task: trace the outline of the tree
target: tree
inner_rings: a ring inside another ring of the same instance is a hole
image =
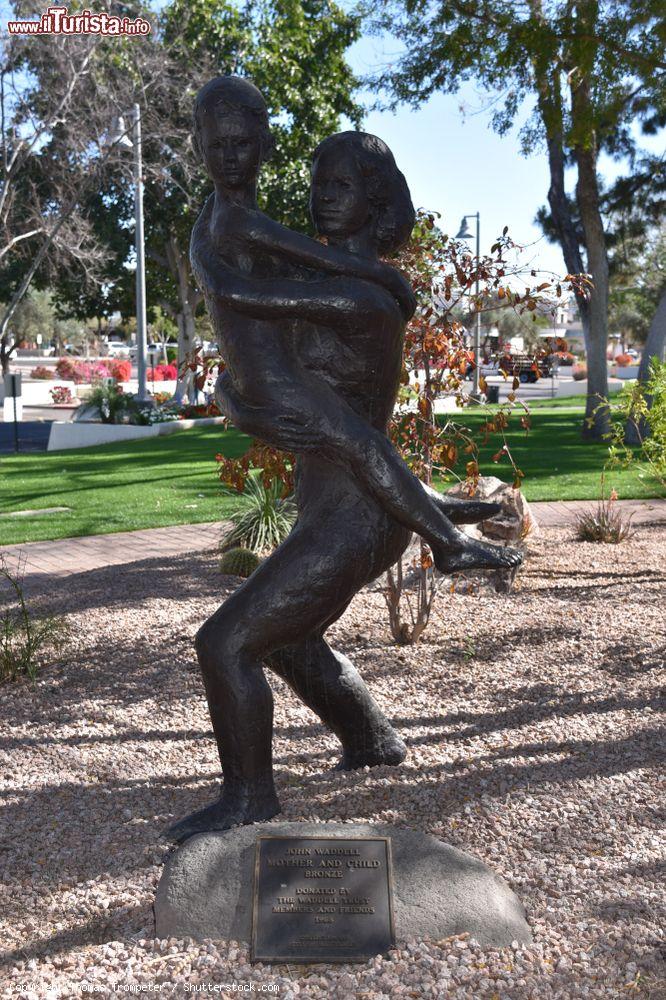
[[[34,281],[41,287],[59,284],[58,278],[68,273],[81,289],[100,288],[109,248],[95,228],[93,208],[104,166],[113,160],[114,152],[102,149],[101,140],[118,108],[127,105],[136,77],[126,71],[133,58],[145,68],[132,39],[98,35],[8,35],[3,39],[0,55],[0,273],[6,302],[0,314],[0,343],[5,364],[11,352],[9,344],[11,319]],[[24,19],[42,12],[42,5],[30,2],[12,4],[14,12]],[[124,15],[139,11],[141,7],[116,3]]]
[[[436,91],[455,93],[463,82],[474,77],[496,97],[492,124],[501,135],[509,131],[526,98],[534,102],[531,116],[520,132],[524,152],[546,147],[550,171],[549,206],[569,273],[590,272],[595,289],[589,299],[577,295],[588,355],[588,396],[583,435],[598,438],[609,432],[608,407],[598,403],[608,395],[606,363],[609,269],[600,204],[598,157],[603,148],[615,156],[636,154],[631,124],[637,120],[654,129],[663,120],[664,107],[664,24],[659,0],[449,0],[428,4],[415,0],[385,0],[381,14],[373,20],[378,27],[396,34],[406,47],[403,56],[375,80],[375,85],[389,89],[395,100],[417,105]],[[580,234],[575,227],[565,186],[565,168],[570,162],[576,169],[576,200],[581,226]],[[581,256],[579,235],[586,250],[586,260]]]
[[[228,0],[174,0],[163,10],[156,37],[165,54],[166,68],[145,107],[146,233],[152,301],[176,319],[179,332],[179,364],[196,344],[196,319],[204,298],[194,281],[189,264],[189,233],[211,187],[191,144],[192,106],[197,89],[214,76],[230,73],[251,77],[266,99],[276,139],[276,153],[261,175],[260,204],[273,217],[298,228],[308,228],[307,212],[310,157],[318,141],[339,128],[343,113],[358,123],[360,111],[351,96],[357,82],[345,60],[345,51],[357,36],[357,20],[329,0],[264,0],[237,5]],[[193,386],[190,378],[180,379],[179,394]]]

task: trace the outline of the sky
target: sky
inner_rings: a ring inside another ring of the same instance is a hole
[[[457,95],[438,94],[416,110],[401,105],[394,113],[373,111],[366,114],[362,128],[381,137],[388,144],[408,182],[415,206],[440,212],[443,232],[456,236],[463,215],[480,212],[481,252],[487,252],[505,225],[515,242],[526,247],[522,260],[536,269],[563,275],[566,269],[558,246],[548,243],[534,221],[538,207],[546,204],[549,181],[545,149],[526,157],[521,154],[517,128],[502,138],[491,130],[489,113],[483,109],[488,97],[468,83]],[[399,49],[396,40],[366,36],[349,49],[348,59],[358,77],[367,76],[395,57]],[[622,166],[605,158],[600,161],[600,173],[609,181],[623,171]],[[644,143],[651,151],[664,153],[663,134]],[[7,0],[0,0],[0,22],[4,28],[8,7]],[[361,92],[360,101],[366,107],[371,107],[376,95]],[[569,170],[568,187],[573,190],[575,177]],[[351,8],[356,0],[342,0],[344,8]],[[524,106],[519,125],[531,108]],[[92,0],[88,6],[95,9],[103,8]],[[165,0],[156,0],[154,6],[160,9]],[[474,232],[475,220],[470,220],[470,227]]]
[[[545,148],[525,158],[520,151],[518,129],[532,108],[524,105],[516,128],[503,137],[494,133],[490,125],[490,113],[483,109],[489,97],[469,83],[456,95],[437,94],[415,110],[402,105],[395,111],[371,112],[364,118],[363,129],[379,136],[388,144],[408,182],[415,206],[441,212],[440,224],[447,234],[456,236],[463,214],[480,213],[481,253],[487,252],[506,224],[513,241],[525,247],[524,261],[537,269],[562,275],[567,272],[559,246],[547,242],[535,220],[539,207],[547,203],[549,173]],[[350,49],[348,59],[357,75],[363,77],[375,72],[397,52],[397,43],[365,36]],[[610,181],[623,173],[626,166],[602,157],[599,166],[601,175]],[[664,153],[664,133],[659,137],[644,140],[645,148]],[[568,170],[567,187],[573,192],[575,181],[574,171]],[[374,95],[363,94],[361,102],[371,107]],[[469,220],[470,229],[475,232],[475,220]]]

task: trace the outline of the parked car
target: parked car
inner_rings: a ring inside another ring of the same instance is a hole
[[[109,357],[114,357],[121,358],[130,356],[130,350],[129,346],[126,342],[118,340],[108,340],[106,344]]]
[[[151,343],[146,344],[146,359],[147,363],[151,363],[151,355],[155,355],[155,362],[160,363],[163,361],[164,353],[163,345],[158,343]],[[133,361],[136,361],[138,356],[138,347],[134,345],[129,349],[130,357]]]

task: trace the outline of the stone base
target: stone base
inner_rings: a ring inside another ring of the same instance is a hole
[[[226,832],[196,835],[170,855],[159,883],[154,906],[157,937],[250,941],[255,843],[258,835],[305,837],[309,836],[342,837],[388,836],[392,840],[394,913],[397,943],[413,938],[437,941],[450,936],[467,932],[484,946],[508,946],[512,941],[529,942],[532,936],[521,902],[504,881],[474,857],[425,834],[385,825],[274,822],[234,828]]]

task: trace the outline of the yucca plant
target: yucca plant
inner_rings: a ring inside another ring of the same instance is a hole
[[[603,474],[601,480],[601,496],[595,510],[586,511],[578,516],[576,520],[576,536],[579,541],[618,544],[633,536],[634,532],[631,525],[632,515],[625,516],[616,504],[617,496],[615,491],[611,490],[609,497],[605,498],[605,484]]]
[[[297,511],[293,496],[282,498],[282,484],[275,479],[267,487],[257,475],[250,475],[247,479],[244,491],[240,495],[240,509],[231,515],[232,526],[223,532],[220,541],[220,550],[224,552],[233,547],[243,547],[259,555],[267,554],[280,544],[289,534],[296,520]],[[228,495],[239,496],[236,491],[227,490]]]
[[[22,585],[22,567],[15,573],[10,572],[4,561],[0,557],[0,591],[9,590],[8,606],[0,613],[0,683],[15,680],[24,675],[34,681],[46,650],[56,654],[62,649],[69,635],[69,627],[63,619],[51,615],[36,620],[27,606]],[[4,591],[0,596],[4,600]]]

